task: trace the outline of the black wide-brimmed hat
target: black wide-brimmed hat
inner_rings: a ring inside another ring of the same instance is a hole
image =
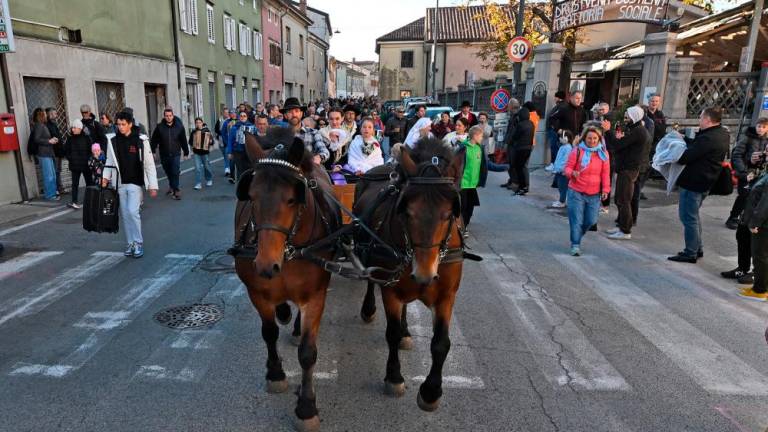
[[[279,109],[281,113],[285,114],[285,112],[291,109],[298,108],[303,111],[307,108],[303,106],[302,106],[298,99],[294,97],[289,97],[285,102],[282,109]]]
[[[356,105],[350,104],[346,104],[348,105],[345,105],[342,111],[345,113],[349,111],[351,111],[355,112],[356,116],[357,115],[361,114],[359,109]]]
[[[472,107],[472,105],[469,101],[465,100],[466,101],[463,101],[460,107],[462,108],[465,107]]]

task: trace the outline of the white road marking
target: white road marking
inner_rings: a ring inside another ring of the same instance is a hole
[[[22,272],[26,269],[35,265],[51,257],[63,254],[63,251],[47,251],[43,252],[28,252],[20,256],[4,262],[0,262],[0,281]]]
[[[183,175],[184,174],[195,170],[195,166],[181,170],[179,175]],[[222,157],[211,160],[210,159],[210,164],[214,164],[215,163],[223,160],[223,156]],[[168,176],[164,176],[157,179],[159,181],[166,180]]]
[[[501,259],[497,256],[487,256],[483,262],[483,266],[489,279],[494,282],[502,297],[508,315],[513,321],[517,321],[523,331],[519,333],[528,348],[531,352],[545,377],[553,386],[558,387],[569,385],[589,390],[620,391],[628,391],[632,389],[623,377],[591,343],[585,335],[555,302],[514,255],[504,254]]]
[[[573,273],[615,310],[619,315],[636,329],[649,341],[672,360],[682,371],[690,376],[704,389],[715,394],[756,395],[768,395],[768,378],[671,311],[640,288],[595,257],[585,256],[577,260],[565,255],[555,255],[556,259]]]
[[[35,314],[40,312],[51,304],[69,294],[105,270],[125,259],[122,253],[106,252],[94,252],[90,258],[81,264],[65,271],[53,279],[35,288],[32,292],[14,300],[0,304],[0,325],[12,319]]]
[[[83,341],[76,349],[60,358],[56,359],[53,364],[19,363],[15,364],[9,375],[40,375],[61,378],[79,369],[84,365],[117,334],[117,330],[132,322],[148,305],[181,279],[202,257],[198,255],[181,255],[169,254],[161,268],[151,277],[128,283],[125,289],[118,291],[123,293],[107,311],[88,312],[78,322],[74,324],[73,328],[86,330]],[[120,323],[116,326],[106,323],[111,321]]]
[[[75,211],[72,209],[67,209],[49,215],[39,219],[20,225],[16,226],[0,231],[0,237],[16,232],[35,225],[42,223],[72,212]]]

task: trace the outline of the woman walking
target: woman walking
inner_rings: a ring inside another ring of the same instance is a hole
[[[194,155],[195,169],[195,184],[194,189],[199,191],[202,187],[202,181],[204,176],[207,188],[213,186],[213,173],[210,164],[209,157],[210,149],[213,145],[213,136],[208,127],[204,123],[201,117],[195,118],[195,128],[191,133],[189,139],[189,145],[192,149]]]
[[[47,124],[47,117],[45,111],[41,108],[36,108],[33,112],[33,122],[30,140],[37,148],[35,156],[37,156],[43,178],[44,199],[57,201],[60,200],[57,189],[57,181],[55,161],[54,145],[59,145],[58,138],[52,137]]]
[[[89,165],[89,159],[91,155],[92,142],[91,137],[83,133],[83,123],[79,118],[72,122],[69,135],[64,144],[64,153],[68,161],[69,169],[71,172],[72,184],[71,201],[68,206],[75,209],[80,209],[82,206],[78,203],[80,176],[84,178],[86,186],[90,186],[94,184]]]
[[[605,148],[601,129],[594,127],[587,127],[582,134],[580,142],[570,153],[564,171],[565,177],[569,179],[569,186],[567,194],[568,212],[570,230],[571,256],[581,256],[581,240],[584,235],[598,220],[601,199],[605,199],[611,187],[610,180],[610,163],[608,153]]]

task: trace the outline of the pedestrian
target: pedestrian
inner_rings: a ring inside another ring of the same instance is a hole
[[[132,114],[122,111],[116,115],[116,126],[119,132],[107,140],[107,166],[117,168],[105,168],[103,173],[102,187],[107,187],[111,182],[117,189],[120,202],[119,209],[127,243],[124,255],[140,259],[144,254],[144,249],[141,223],[140,206],[142,202],[143,192],[142,188],[147,188],[151,198],[157,197],[158,185],[156,171],[150,141],[134,125],[134,119]]]
[[[103,171],[106,164],[106,153],[102,151],[102,148],[107,146],[99,143],[93,143],[90,150],[91,154],[88,160],[88,167],[94,184],[101,185],[101,181],[103,176]]]
[[[451,147],[454,151],[458,149],[459,145],[469,140],[468,131],[470,127],[469,122],[466,118],[458,118],[454,127],[454,130],[445,135],[442,140],[445,144]],[[437,138],[434,131],[434,123],[432,126],[432,134]]]
[[[92,112],[89,104],[82,104],[80,107],[81,119],[83,126],[83,132],[90,137],[93,142],[97,143],[106,144],[107,141],[106,132],[98,120]],[[106,153],[106,148],[101,149]]]
[[[517,180],[517,176],[514,172],[512,164],[513,150],[513,143],[512,138],[515,133],[515,129],[519,118],[517,115],[521,108],[520,102],[516,98],[511,98],[508,107],[508,118],[507,127],[504,136],[504,147],[506,151],[506,159],[508,163],[507,169],[508,173],[508,180],[499,186],[512,190],[517,190],[518,186],[515,182]]]
[[[329,124],[325,127],[319,130],[318,132],[329,151],[330,156],[326,163],[328,167],[335,165],[344,165],[349,145],[353,137],[348,135],[346,131],[342,128],[343,114],[342,110],[338,108],[332,108],[328,113]]]
[[[752,287],[745,288],[740,291],[740,296],[750,299],[764,301],[768,300],[768,175],[763,174],[750,190],[746,203],[742,222],[748,228],[751,235],[750,241],[752,258],[754,265],[754,278]]]
[[[613,156],[617,177],[616,182],[615,201],[618,211],[618,218],[617,227],[607,230],[608,238],[616,240],[631,240],[631,231],[636,219],[632,205],[636,182],[643,165],[648,164],[648,156],[652,139],[643,123],[644,112],[642,108],[634,106],[627,109],[625,116],[625,130],[618,130],[612,135],[616,138],[613,147]]]
[[[759,167],[752,164],[752,156],[756,153],[760,154],[768,148],[768,118],[763,117],[758,120],[754,127],[749,127],[746,131],[739,139],[732,151],[731,160],[732,166],[738,177],[738,182],[737,197],[733,204],[729,217],[725,223],[728,228],[733,229],[737,227],[739,216],[743,211],[749,191],[749,184],[747,177],[751,171]],[[755,182],[757,178],[753,175]]]
[[[535,133],[534,126],[530,119],[530,113],[527,108],[519,108],[517,115],[516,124],[510,137],[505,137],[507,145],[507,152],[510,166],[509,170],[510,184],[517,184],[517,188],[514,195],[523,196],[529,192],[529,174],[527,165],[534,145],[534,141]]]
[[[148,131],[147,130],[145,126],[135,117],[133,108],[129,107],[125,107],[121,110],[129,114],[134,117],[134,128],[138,130],[140,134],[149,137]]]
[[[478,122],[477,118],[475,114],[471,112],[472,105],[469,101],[465,100],[461,104],[459,113],[452,118],[455,125],[459,118],[463,118],[467,120],[470,126],[475,126]]]
[[[342,124],[342,128],[346,131],[349,137],[353,137],[357,134],[358,126],[356,120],[357,117],[360,113],[358,107],[352,104],[348,104],[343,107],[344,120]]]
[[[699,214],[700,207],[723,169],[722,164],[729,150],[730,137],[728,131],[721,126],[721,113],[719,109],[713,108],[707,108],[701,112],[699,123],[700,129],[695,138],[687,147],[677,162],[685,167],[677,179],[677,184],[680,190],[679,207],[679,217],[684,228],[685,249],[676,255],[668,257],[670,261],[689,263],[696,263],[698,258],[703,257],[702,237],[702,226]]]
[[[397,106],[393,115],[389,117],[385,126],[385,135],[389,137],[390,147],[398,143],[403,143],[408,132],[407,125],[407,120],[404,116],[404,110],[402,106]]]
[[[188,145],[192,149],[195,165],[195,184],[194,189],[198,190],[202,189],[202,182],[204,177],[206,182],[204,186],[209,187],[213,186],[213,173],[210,165],[209,154],[213,144],[213,136],[208,127],[204,122],[202,118],[198,117],[195,120],[195,128],[190,135]]]
[[[301,139],[304,143],[306,150],[312,154],[314,163],[319,165],[324,163],[329,159],[330,155],[329,151],[323,141],[322,137],[318,131],[311,129],[302,127],[301,122],[304,107],[302,106],[297,98],[291,97],[286,100],[284,107],[281,112],[285,117],[293,131],[296,137]],[[342,130],[344,128],[342,123]]]
[[[372,110],[374,111],[371,111],[370,115],[374,122],[375,131],[383,133],[385,129],[385,126],[377,110]]]
[[[438,139],[443,140],[447,135],[455,130],[455,128],[450,116],[450,111],[445,111],[440,114],[440,120],[432,125],[432,134]],[[468,126],[465,130],[469,130]]]
[[[553,106],[547,116],[546,131],[546,136],[550,151],[550,156],[551,162],[549,167],[549,171],[553,168],[557,153],[559,149],[559,140],[560,140],[555,123],[558,121],[554,119],[557,112],[562,108],[565,103],[565,91],[559,89],[555,94],[555,101]]]
[[[63,146],[64,139],[57,122],[58,120],[58,113],[56,109],[51,107],[46,108],[47,126],[52,137],[56,138],[59,144],[53,146],[55,161],[57,194],[61,194],[65,191],[62,182],[61,174],[62,168],[62,162],[66,155],[65,154]]]
[[[83,207],[78,203],[80,177],[82,176],[87,187],[94,184],[90,169],[88,163],[91,156],[91,148],[93,143],[90,137],[83,133],[83,125],[81,119],[76,119],[71,123],[70,134],[66,139],[63,146],[65,155],[68,161],[68,166],[71,173],[72,184],[71,201],[68,206],[75,209],[79,209]]]
[[[229,119],[229,109],[226,107],[222,107],[221,111],[221,115],[218,117],[214,126],[214,134],[219,148],[221,152],[222,152],[225,170],[225,176],[228,176],[230,170],[229,165],[229,161],[225,153],[224,155],[226,144],[226,138],[222,135],[222,131],[226,123]]]
[[[319,117],[316,124],[316,129],[319,130],[320,130],[328,126],[328,120],[324,117]]]
[[[582,91],[574,91],[570,96],[568,102],[564,104],[554,113],[550,116],[550,120],[557,131],[558,134],[564,130],[570,131],[575,136],[580,133],[584,124],[587,120],[587,115],[586,111],[582,105],[583,95]]]
[[[231,162],[231,175],[229,179],[229,183],[235,183],[246,170],[250,168],[250,162],[247,155],[245,139],[247,134],[256,134],[255,126],[248,119],[248,114],[244,111],[238,112],[238,121],[230,129],[227,147],[227,155]]]
[[[459,142],[455,157],[463,159],[463,170],[460,182],[461,213],[464,229],[464,237],[468,236],[468,227],[474,212],[474,208],[480,205],[479,196],[477,192],[477,187],[485,187],[488,173],[487,162],[485,155],[485,150],[482,145],[484,131],[482,126],[474,125],[469,130],[469,139]],[[459,118],[456,123],[468,123],[468,120],[464,118]]]
[[[35,155],[39,163],[43,181],[44,198],[48,200],[57,201],[61,199],[57,189],[54,146],[61,144],[58,138],[52,136],[47,125],[48,120],[45,111],[41,108],[35,108],[33,112],[33,123],[30,134],[30,140],[37,148]]]
[[[157,151],[159,155],[161,164],[169,182],[169,190],[165,193],[170,196],[175,200],[181,200],[180,183],[180,168],[182,153],[185,160],[189,155],[189,150],[185,128],[180,119],[174,113],[172,109],[169,107],[163,111],[163,120],[158,124],[153,133],[151,141],[152,150],[153,154]],[[133,117],[131,114],[131,123],[133,123]]]
[[[225,167],[224,176],[231,179],[232,165],[227,149],[231,130],[237,122],[237,113],[233,110],[227,110],[229,118],[222,122],[220,133],[222,141],[221,143],[222,147],[221,149],[223,158],[225,162]],[[233,181],[229,182],[233,184]]]
[[[566,131],[562,133],[559,141],[560,144],[555,161],[553,170],[558,187],[559,195],[559,199],[551,204],[550,208],[565,208],[567,205],[567,196],[569,179],[566,176],[564,171],[567,160],[573,148],[573,143],[574,137],[570,132]]]
[[[570,153],[564,169],[564,176],[569,179],[567,197],[570,232],[571,256],[581,256],[581,240],[588,230],[597,223],[599,212],[600,200],[604,199],[611,187],[610,180],[610,162],[608,153],[605,148],[601,129],[594,127],[587,127],[582,134],[579,144]]]
[[[538,130],[538,126],[540,121],[540,117],[537,111],[535,106],[532,101],[528,101],[523,104],[523,107],[529,110],[530,115],[530,119],[534,127],[534,131]]]
[[[423,117],[418,119],[409,130],[407,135],[403,144],[411,148],[415,148],[418,141],[423,138],[432,137],[431,130],[432,121],[429,118]]]
[[[108,113],[102,112],[100,115],[100,123],[104,130],[106,134],[115,134],[116,130],[115,126],[111,117]]]
[[[288,125],[283,119],[280,110],[280,106],[274,104],[270,104],[268,109],[269,123],[270,126],[275,126],[288,127]]]
[[[415,115],[406,121],[406,131],[407,129],[406,136],[411,131],[414,125],[422,119],[426,117],[426,106],[422,105],[418,105],[415,109]],[[430,120],[431,123],[431,119]]]
[[[374,120],[369,117],[367,117],[362,120],[359,133],[350,144],[349,149],[348,165],[356,175],[361,175],[373,168],[384,164],[383,156],[380,144],[376,138]]]
[[[256,128],[256,135],[259,137],[266,136],[269,126],[268,120],[268,116],[264,114],[259,114],[256,118],[255,126]]]

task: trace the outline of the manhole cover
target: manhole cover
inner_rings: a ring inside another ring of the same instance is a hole
[[[205,271],[213,273],[234,273],[234,257],[221,250],[218,250],[207,254],[198,266],[199,269]]]
[[[214,195],[212,196],[205,196],[200,198],[201,201],[208,202],[233,202],[235,201],[235,197],[230,195]]]
[[[219,306],[212,304],[193,304],[191,305],[172,307],[159,312],[155,314],[154,319],[159,323],[170,328],[181,330],[191,328],[208,326],[216,323],[222,318],[223,312]]]

